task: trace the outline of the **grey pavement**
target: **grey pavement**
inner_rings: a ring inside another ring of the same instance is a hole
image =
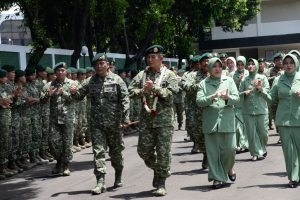
[[[225,188],[217,190],[211,190],[211,183],[207,179],[207,170],[201,170],[202,154],[190,154],[192,143],[187,143],[183,141],[186,131],[175,131],[173,139],[172,152],[172,175],[167,181],[166,185],[168,194],[164,197],[154,197],[152,183],[153,174],[151,170],[146,168],[143,162],[139,157],[136,151],[138,134],[126,136],[125,141],[126,148],[124,151],[125,162],[124,177],[124,187],[113,190],[112,186],[114,181],[114,172],[107,156],[107,164],[108,172],[106,176],[106,181],[108,189],[106,193],[95,196],[91,195],[90,190],[95,186],[95,178],[93,174],[92,149],[86,149],[78,153],[74,154],[74,158],[71,164],[71,176],[67,177],[54,176],[50,173],[55,163],[40,166],[9,179],[0,182],[0,200],[20,199],[22,200],[33,199],[73,200],[82,199],[86,200],[93,199],[160,199],[182,199],[213,200],[217,199],[228,200],[236,199],[249,200],[300,200],[300,187],[293,189],[287,187],[288,180],[286,175],[283,154],[280,146],[276,144],[278,137],[273,130],[270,134],[268,148],[268,156],[265,160],[253,162],[249,153],[237,154],[236,159],[235,170],[237,174],[237,179],[235,183],[228,182]]]

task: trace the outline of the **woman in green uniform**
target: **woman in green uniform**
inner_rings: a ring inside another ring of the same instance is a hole
[[[216,58],[209,59],[208,65],[210,76],[200,82],[197,97],[197,102],[198,106],[203,107],[203,113],[202,117],[203,123],[203,132],[205,136],[205,140],[209,169],[208,176],[208,180],[213,181],[213,189],[221,188],[228,178],[234,182],[236,178],[236,175],[233,169],[235,158],[235,146],[236,142],[235,131],[235,118],[234,107],[239,101],[238,91],[232,78],[225,76],[221,76],[222,72],[222,64],[220,59]]]
[[[269,84],[266,76],[257,73],[258,71],[258,61],[254,59],[250,58],[248,61],[248,66],[249,76],[244,79],[241,83],[239,88],[242,108],[242,111],[245,124],[245,128],[248,139],[249,145],[249,150],[253,161],[260,160],[265,158],[267,154],[266,147],[268,139],[268,108],[267,101],[270,97],[269,92]]]
[[[300,119],[299,121],[300,114],[300,73],[296,71],[298,71],[299,67],[299,63],[296,57],[291,54],[287,54],[283,60],[283,64],[284,74],[280,76],[275,79],[271,90],[270,92],[273,102],[279,103],[276,114],[275,124],[279,129],[279,133],[281,137],[282,142],[282,146],[289,182],[288,186],[291,188],[296,188],[298,185],[300,173],[300,157]]]

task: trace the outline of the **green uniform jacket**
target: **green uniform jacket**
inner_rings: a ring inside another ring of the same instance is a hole
[[[199,107],[203,107],[203,133],[211,133],[215,132],[222,133],[235,132],[235,118],[234,105],[238,104],[239,100],[239,96],[237,88],[232,78],[224,76],[221,76],[220,81],[216,82],[213,78],[209,77],[200,82],[196,100]],[[211,96],[216,92],[225,90],[228,89],[229,99],[226,101],[220,98],[211,101]]]
[[[256,74],[254,78],[250,76],[247,76],[241,83],[239,88],[241,101],[242,108],[243,114],[249,115],[253,115],[268,114],[268,105],[267,103],[270,98],[269,91],[269,85],[267,77],[265,75],[257,74]],[[253,87],[252,82],[255,78],[262,81],[263,88],[262,92],[260,92]],[[243,93],[241,93],[247,90],[252,90],[248,96],[247,96]]]
[[[282,75],[278,77],[274,80],[273,86],[270,92],[272,99],[273,102],[278,103],[279,100],[279,102],[276,114],[276,117],[275,122],[276,126],[300,126],[300,97],[298,97],[295,93],[300,91],[300,73],[298,72],[297,71],[293,80],[294,81],[289,81],[285,74]]]
[[[172,71],[167,69],[161,82],[161,86],[155,85],[153,91],[146,94],[145,95],[149,109],[153,108],[154,97],[152,93],[156,93],[158,97],[157,108],[157,114],[154,118],[150,113],[149,114],[143,106],[141,112],[141,116],[140,118],[142,126],[146,126],[148,128],[154,128],[172,126],[174,125],[173,96],[179,91],[177,79],[175,73]],[[144,71],[142,71],[136,75],[132,81],[129,86],[129,93],[130,97],[135,98],[141,98],[141,102],[144,94],[143,91],[143,87],[142,82]],[[154,73],[150,70],[147,71],[147,78],[150,78],[154,83],[160,75],[162,70],[162,66],[159,72]]]

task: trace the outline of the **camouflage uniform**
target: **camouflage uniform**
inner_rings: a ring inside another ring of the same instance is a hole
[[[44,87],[40,98],[44,101],[50,100],[50,132],[49,143],[50,151],[59,164],[63,164],[66,168],[70,160],[72,160],[73,156],[71,148],[72,148],[73,135],[75,114],[75,106],[74,101],[71,95],[69,90],[72,85],[77,86],[76,82],[73,81],[67,78],[65,78],[62,84],[56,80],[52,82],[47,83]],[[49,90],[51,86],[57,89],[61,87],[63,88],[63,93],[59,95],[56,91],[53,96],[49,96]]]
[[[40,147],[41,147],[42,135],[41,121],[40,112],[40,104],[38,103],[34,105],[31,105],[29,109],[31,121],[32,131],[32,138],[31,155],[30,157],[34,159],[38,156]],[[27,82],[26,86],[25,86],[29,96],[38,99],[40,99],[40,92],[34,82],[32,83]]]
[[[186,93],[186,91],[184,87],[189,76],[192,72],[193,71],[189,71],[185,72],[181,79],[182,83],[183,90],[185,91],[185,100],[184,98],[185,110],[186,119],[185,124],[188,138],[189,136],[191,140],[194,141],[193,135],[192,132],[192,128],[193,128],[192,124],[193,124],[192,122],[194,118],[194,111],[192,109],[190,101]]]
[[[116,172],[122,171],[124,166],[122,152],[125,148],[122,133],[120,126],[123,123],[129,123],[129,101],[127,88],[123,80],[117,75],[109,71],[106,77],[102,78],[97,75],[92,76],[85,81],[79,89],[76,99],[77,98],[81,99],[88,94],[89,94],[91,101],[91,118],[89,122],[91,130],[92,144],[94,156],[94,173],[96,177],[106,175],[105,153],[108,146],[112,165]]]
[[[187,79],[183,86],[186,92],[187,100],[188,100],[188,104],[191,110],[193,110],[193,116],[191,116],[190,127],[192,131],[191,132],[193,136],[194,148],[192,149],[197,150],[201,152],[199,153],[205,153],[205,145],[204,136],[202,130],[202,108],[196,106],[196,98],[197,94],[198,86],[201,80],[205,79],[208,76],[205,74],[200,70],[190,73],[190,74]]]
[[[87,130],[87,99],[85,96],[83,99],[77,102],[76,101],[77,107],[77,113],[76,118],[77,116],[77,121],[75,125],[75,132],[73,141],[75,142],[75,145],[79,142],[80,145],[85,145],[84,142],[85,135]],[[79,84],[82,84],[84,82],[79,82]]]
[[[173,103],[174,111],[174,115],[178,115],[177,116],[178,129],[180,130],[182,126],[183,122],[184,103],[185,94],[184,90],[183,92],[181,77],[179,76],[177,76],[177,79],[179,88],[179,92],[175,95],[174,96]]]
[[[173,71],[166,69],[165,73],[160,85],[154,85],[152,92],[146,93],[145,97],[150,108],[153,106],[154,98],[154,93],[156,93],[158,97],[157,108],[157,115],[154,116],[147,112],[145,108],[141,109],[140,124],[140,132],[137,151],[140,156],[145,162],[146,166],[154,170],[155,177],[164,182],[166,178],[170,176],[171,152],[172,135],[174,131],[174,121],[173,98],[173,93],[179,92],[177,79]],[[144,94],[143,91],[143,80],[144,71],[141,71],[132,81],[129,87],[130,96],[134,98],[142,98]],[[162,73],[163,67],[161,67],[159,72],[154,73],[150,70],[145,71],[146,77],[151,79],[155,83]]]

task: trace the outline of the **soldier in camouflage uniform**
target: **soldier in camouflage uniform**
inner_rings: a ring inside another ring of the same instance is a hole
[[[17,148],[14,148],[13,144],[17,144],[18,142],[18,137],[17,135],[13,135],[12,130],[12,112],[11,108],[13,107],[13,103],[15,99],[14,92],[15,92],[14,87],[15,70],[14,66],[10,65],[6,65],[1,68],[7,71],[7,82],[5,85],[4,90],[9,97],[8,99],[12,102],[11,103],[8,108],[5,109],[7,116],[11,116],[9,120],[8,117],[5,121],[8,123],[9,129],[7,145],[8,145],[7,157],[8,161],[7,166],[8,172],[9,170],[14,174],[18,174],[16,173],[21,172],[20,167],[19,169],[15,163],[15,162],[17,158]]]
[[[203,80],[208,76],[208,62],[211,57],[212,59],[212,54],[210,53],[204,53],[199,60],[199,61],[201,65],[200,70],[191,73],[186,82],[185,86],[184,86],[189,96],[191,101],[192,109],[195,110],[194,121],[193,134],[194,132],[194,148],[192,149],[192,153],[203,153],[203,157],[202,168],[205,169],[207,168],[207,161],[204,136],[202,130],[202,108],[196,106],[196,99],[198,88],[199,83]]]
[[[167,69],[162,63],[163,57],[162,53],[163,51],[163,47],[159,45],[153,45],[146,50],[146,55],[145,55],[148,66],[145,70],[141,71],[132,81],[129,87],[130,96],[142,100],[144,106],[141,111],[140,124],[140,131],[137,152],[144,161],[147,167],[148,167],[154,171],[153,187],[157,188],[154,195],[161,196],[167,195],[165,185],[166,178],[170,176],[171,150],[172,137],[174,130],[173,93],[177,93],[179,91],[176,76],[173,72]]]
[[[182,76],[184,72],[184,70],[178,70],[177,74],[177,78],[179,91],[176,95],[174,95],[173,103],[174,111],[174,115],[177,116],[178,130],[181,130],[183,122],[184,103],[185,93],[183,90],[182,85]]]
[[[9,140],[11,129],[11,114],[10,105],[12,102],[10,98],[8,97],[9,95],[6,91],[6,87],[7,77],[6,79],[7,72],[4,70],[0,69],[0,121],[0,171],[0,180],[2,180],[13,175],[14,174],[6,169],[7,161],[9,150],[8,142]]]
[[[46,103],[42,103],[41,105],[40,103],[40,108],[41,126],[42,134],[41,143],[39,151],[39,154],[42,159],[47,160],[51,162],[54,160],[52,156],[51,156],[47,153],[49,149],[48,141],[49,133],[49,105]],[[36,68],[36,74],[37,78],[36,79],[35,84],[38,89],[39,93],[41,93],[43,88],[47,82],[47,73],[46,68],[40,65],[39,64]]]
[[[71,86],[78,87],[77,83],[67,78],[66,77],[67,71],[66,63],[62,62],[55,65],[54,70],[56,74],[57,78],[53,81],[46,84],[43,89],[41,96],[41,101],[50,101],[50,130],[49,145],[51,153],[57,161],[56,165],[52,172],[54,174],[58,174],[62,172],[64,176],[70,176],[69,163],[73,159],[72,148],[73,136],[75,113],[75,104],[70,92]]]
[[[186,125],[187,135],[190,136],[191,141],[194,143],[192,148],[191,153],[198,153],[199,151],[198,147],[195,142],[195,136],[194,138],[195,132],[194,134],[195,128],[195,106],[192,99],[193,99],[193,95],[190,95],[189,91],[187,91],[187,87],[186,86],[188,82],[189,78],[194,72],[199,70],[200,68],[200,60],[201,56],[197,56],[199,55],[195,56],[191,59],[191,66],[192,70],[190,72],[186,72],[183,76],[182,79],[182,87],[186,94],[185,98],[186,102],[185,101],[186,111]]]
[[[48,161],[41,158],[39,154],[39,151],[41,147],[42,137],[42,129],[41,124],[42,122],[40,116],[41,109],[40,102],[40,92],[36,84],[36,76],[35,69],[31,68],[27,68],[25,71],[26,77],[26,86],[25,86],[29,96],[27,101],[30,106],[30,114],[32,130],[32,143],[30,155],[30,159],[31,163],[35,163],[39,165],[47,163]]]
[[[274,66],[270,67],[267,73],[267,75],[270,87],[272,87],[272,86],[274,79],[282,74],[283,74],[283,69],[282,71],[283,66],[282,62],[283,56],[283,54],[279,52],[280,53],[276,53],[273,57],[274,62]],[[269,106],[269,129],[274,129],[272,121],[274,119],[275,121],[277,106],[278,105],[274,103]],[[280,138],[278,141],[278,144],[282,143],[281,142]],[[278,132],[277,128],[276,131]]]
[[[107,62],[106,54],[102,53],[97,53],[93,59],[92,63],[97,73],[85,81],[80,88],[73,87],[71,91],[74,97],[74,98],[81,99],[90,94],[91,102],[91,119],[90,124],[94,157],[94,172],[97,182],[96,187],[92,190],[92,194],[100,194],[106,191],[105,180],[106,169],[105,158],[105,152],[109,146],[109,155],[111,158],[111,163],[115,171],[115,178],[114,187],[120,187],[123,185],[122,180],[122,173],[124,165],[122,152],[125,148],[123,140],[122,130],[121,129],[123,125],[129,122],[129,100],[127,88],[125,82],[120,77],[109,70],[109,66]]]

